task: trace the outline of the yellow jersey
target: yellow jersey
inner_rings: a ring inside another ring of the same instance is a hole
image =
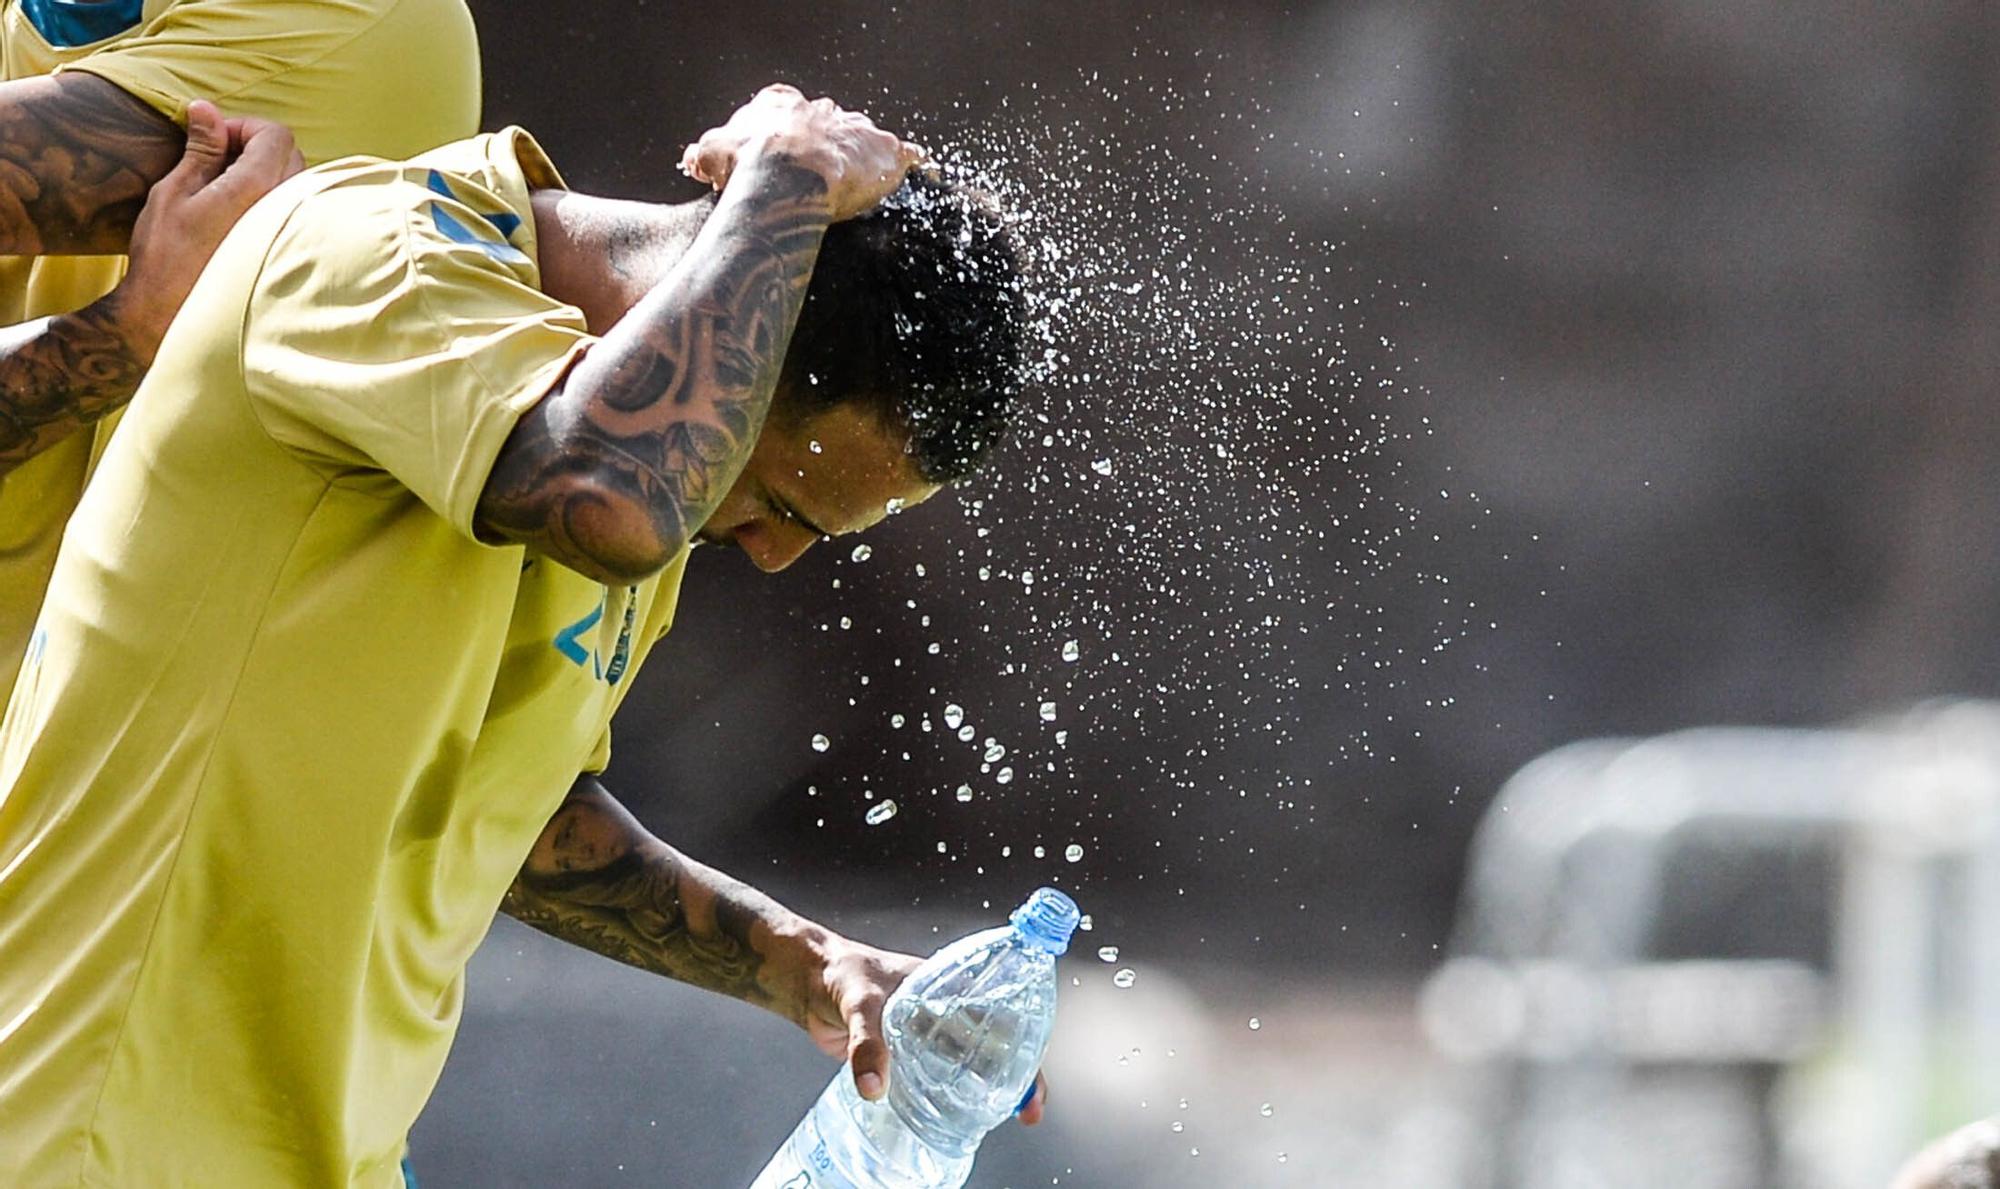
[[[246,214],[199,280],[71,522],[0,739],[0,1185],[401,1186],[397,1165],[407,1131],[436,1082],[459,1016],[463,969],[535,840],[577,776],[608,759],[608,723],[646,652],[671,623],[684,558],[639,586],[609,588],[522,550],[475,540],[473,514],[490,466],[513,426],[591,344],[580,312],[541,293],[530,191],[561,182],[529,135],[512,128],[399,163],[353,158],[299,175]]]
[[[360,153],[401,159],[477,132],[481,97],[477,42],[464,0],[95,0],[0,0],[0,80],[9,81],[72,70],[100,76],[182,124],[190,99],[212,99],[228,115],[268,117],[289,125],[309,163]],[[63,528],[118,418],[115,413],[88,432],[73,435],[0,479],[0,697],[9,689],[42,597]],[[109,291],[124,273],[124,257],[0,257],[0,326],[78,309]]]

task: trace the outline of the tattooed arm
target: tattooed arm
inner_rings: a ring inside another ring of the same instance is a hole
[[[0,255],[124,254],[149,188],[167,174],[181,154],[183,135],[174,122],[107,81],[86,74],[69,73],[0,84]]]
[[[0,240],[29,251],[133,251],[128,275],[112,292],[81,310],[0,329],[0,474],[130,400],[172,318],[211,253],[244,209],[300,166],[288,131],[262,120],[225,120],[210,103],[190,104],[186,140],[175,126],[101,79],[63,77],[0,85]],[[130,183],[146,201],[135,223],[118,199]],[[155,165],[143,146],[163,140],[172,169]],[[27,101],[16,98],[16,87],[30,88]],[[110,147],[92,149],[92,136]]]
[[[772,87],[690,150],[688,172],[722,188],[722,195],[687,253],[570,371],[558,387],[522,416],[497,458],[478,503],[477,525],[487,539],[525,544],[585,575],[611,584],[637,581],[660,569],[687,544],[725,495],[751,452],[764,420],[825,229],[830,223],[865,212],[893,189],[922,151],[825,100],[810,102],[790,87]],[[610,273],[611,261],[586,262],[583,272]]]
[[[918,960],[848,940],[793,913],[751,888],[682,855],[649,833],[591,777],[582,777],[546,827],[501,906],[510,915],[563,940],[655,973],[744,1000],[795,1021],[828,1053],[849,1057],[864,1095],[876,1097],[888,1066],[880,1031],[881,1004]]]

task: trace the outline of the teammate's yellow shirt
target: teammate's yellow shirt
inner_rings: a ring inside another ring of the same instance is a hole
[[[288,124],[309,163],[360,153],[401,159],[477,132],[480,106],[478,48],[465,0],[95,0],[0,0],[0,79],[10,81],[73,69],[102,77],[180,123],[190,99],[212,99],[229,115],[268,117]],[[115,414],[90,433],[75,434],[0,479],[0,700],[10,687],[49,576],[63,527],[116,420]],[[109,291],[124,272],[123,257],[0,257],[0,326],[78,309]]]
[[[437,1078],[459,1015],[462,971],[534,841],[579,772],[603,766],[609,720],[648,648],[670,624],[683,559],[640,586],[608,588],[524,551],[475,541],[472,516],[490,465],[514,424],[590,344],[580,313],[540,292],[530,191],[560,182],[528,134],[512,128],[401,163],[344,160],[292,180],[245,215],[199,281],[73,518],[0,741],[0,1185],[396,1186],[404,1137]]]

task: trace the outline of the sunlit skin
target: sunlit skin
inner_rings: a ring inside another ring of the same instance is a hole
[[[913,507],[934,496],[940,487],[923,479],[905,452],[902,433],[885,428],[872,413],[850,402],[795,420],[785,416],[782,407],[773,412],[741,474],[697,535],[703,543],[735,545],[763,572],[785,569],[820,540],[863,532],[889,515],[891,506]]]

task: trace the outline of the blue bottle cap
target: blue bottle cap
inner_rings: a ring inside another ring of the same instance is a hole
[[[1026,902],[1012,913],[1009,920],[1025,938],[1038,947],[1058,956],[1066,951],[1069,940],[1080,919],[1079,907],[1067,894],[1053,888],[1043,887],[1032,894]]]

